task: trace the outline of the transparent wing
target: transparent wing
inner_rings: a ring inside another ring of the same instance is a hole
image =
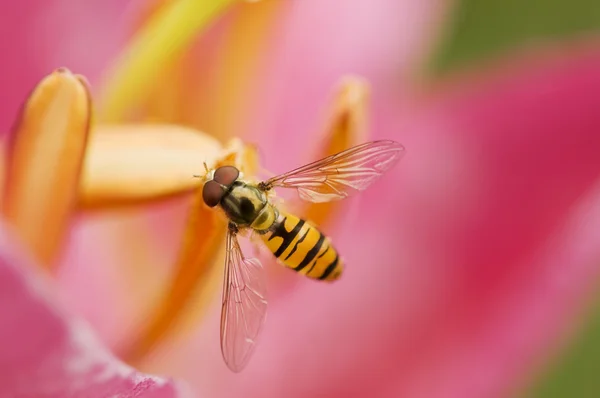
[[[230,230],[227,235],[225,266],[225,272],[221,319],[221,348],[223,357],[228,367],[235,372],[240,372],[247,364],[252,354],[258,336],[265,318],[267,305],[266,296],[266,282],[262,266],[259,260],[254,258],[245,258],[242,252],[235,233]]]
[[[400,160],[404,152],[404,147],[395,141],[387,140],[369,142],[359,145],[296,169],[284,174],[271,178],[261,184],[264,188],[269,189],[275,187],[296,188],[301,199],[317,203],[344,199],[354,193],[364,190]]]

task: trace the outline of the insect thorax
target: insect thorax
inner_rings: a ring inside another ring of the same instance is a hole
[[[228,192],[223,197],[220,204],[228,218],[240,227],[250,227],[258,231],[266,231],[274,222],[277,218],[277,211],[269,202],[267,196],[264,192],[254,185],[248,184],[242,181],[236,181]]]

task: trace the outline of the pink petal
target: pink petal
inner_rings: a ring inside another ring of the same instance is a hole
[[[266,60],[262,75],[255,77],[254,90],[249,96],[247,113],[251,117],[241,123],[241,132],[245,138],[259,143],[264,154],[267,168],[276,171],[289,167],[290,155],[297,161],[308,161],[314,144],[307,136],[314,137],[315,131],[325,117],[322,112],[339,81],[345,74],[357,74],[365,78],[372,86],[375,113],[372,118],[375,133],[380,136],[381,124],[379,114],[384,106],[389,106],[390,96],[401,104],[411,94],[413,83],[410,79],[425,57],[429,55],[451,2],[442,0],[383,0],[352,2],[341,0],[308,0],[289,2],[287,13],[282,15],[272,41],[272,49]],[[280,148],[295,148],[294,154],[282,154]],[[395,107],[394,112],[401,112],[401,108]]]
[[[128,17],[128,1],[120,0],[94,1],[81,2],[76,0],[26,0],[18,2],[7,1],[0,3],[0,35],[6,38],[0,45],[0,51],[3,55],[2,72],[4,78],[2,82],[3,94],[0,98],[0,135],[7,132],[27,92],[44,76],[58,67],[67,67],[77,73],[84,75],[92,84],[92,91],[95,91],[98,78],[109,62],[117,53],[120,46],[126,38],[126,23]]]
[[[142,374],[122,363],[100,344],[87,324],[67,313],[62,307],[46,277],[38,274],[31,262],[18,252],[14,241],[2,226],[0,233],[0,315],[3,325],[0,329],[0,340],[2,344],[2,354],[0,358],[0,397],[85,397],[89,398],[114,396],[125,397],[186,397],[182,389],[169,380]]]
[[[528,373],[556,349],[554,345],[572,329],[599,273],[600,189],[600,116],[600,52],[591,49],[568,53],[545,54],[473,81],[458,81],[426,100],[398,134],[391,134],[401,124],[392,116],[385,120],[388,133],[406,144],[407,156],[393,173],[350,206],[349,216],[331,236],[349,265],[341,281],[331,286],[300,279],[298,288],[271,298],[269,317],[253,361],[241,375],[233,375],[218,361],[218,306],[199,332],[181,343],[180,349],[165,349],[154,366],[168,366],[171,372],[192,382],[208,395],[260,397],[351,396],[503,397],[526,379]]]

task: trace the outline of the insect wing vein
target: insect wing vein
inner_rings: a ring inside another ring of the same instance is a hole
[[[241,371],[247,364],[253,352],[257,338],[264,322],[267,307],[265,278],[261,264],[258,259],[244,257],[240,247],[235,233],[228,232],[227,239],[227,248],[225,262],[225,277],[221,321],[221,348],[224,360],[230,369],[235,372]]]
[[[363,191],[400,160],[404,152],[404,147],[399,143],[388,140],[370,142],[362,144],[296,169],[287,173],[268,179],[264,184],[269,187],[296,188],[302,199],[313,202],[325,202],[343,199],[358,191]]]

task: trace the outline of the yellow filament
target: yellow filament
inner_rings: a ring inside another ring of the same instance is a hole
[[[180,55],[212,20],[237,0],[180,0],[172,1],[160,9],[136,34],[128,47],[121,55],[117,61],[114,68],[109,72],[102,95],[103,100],[99,109],[99,116],[102,121],[111,122],[121,120],[131,105],[136,103],[143,98],[151,89],[153,80],[159,77],[161,72],[171,59]]]

